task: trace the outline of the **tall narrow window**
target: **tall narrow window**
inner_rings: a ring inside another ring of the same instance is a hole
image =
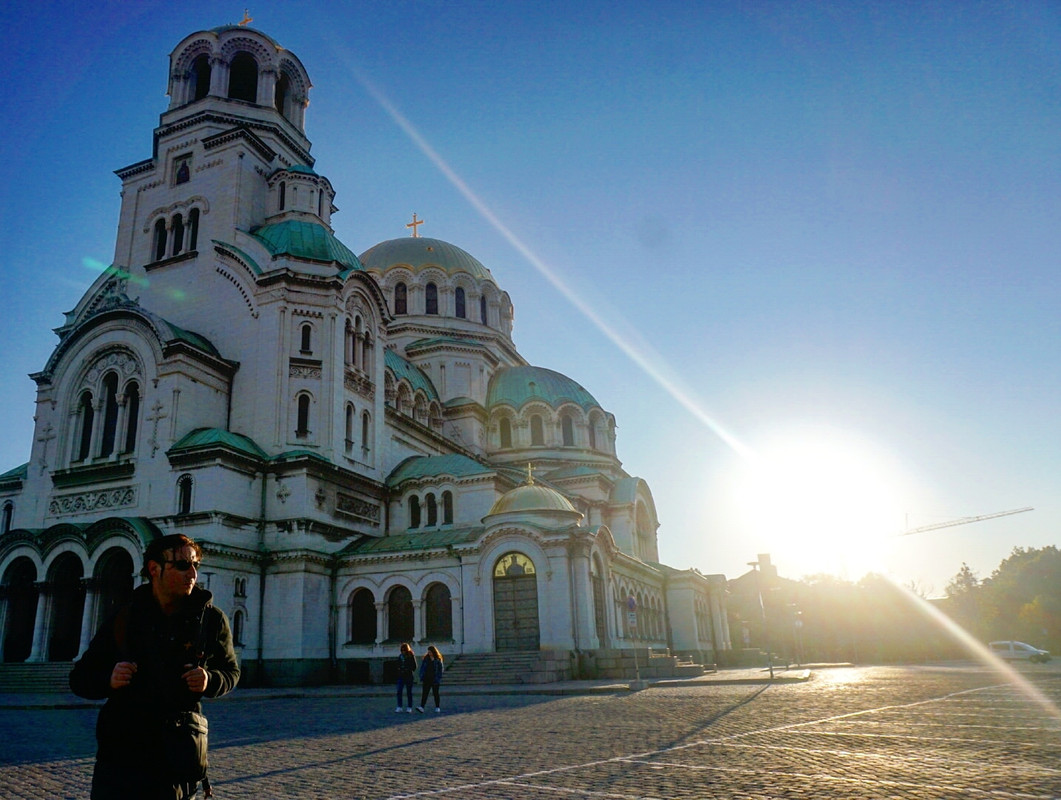
[[[123,453],[131,453],[135,451],[139,412],[140,398],[138,385],[134,382],[129,385],[124,392],[126,400],[126,423],[124,435]]]
[[[297,402],[297,419],[296,436],[303,437],[309,434],[310,398],[309,394],[299,394]]]
[[[2,513],[2,519],[0,519],[0,534],[6,534],[11,530],[13,515],[14,504],[10,501],[4,503]]]
[[[193,208],[189,213],[189,223],[188,248],[191,252],[197,249],[197,244],[200,212],[198,208]]]
[[[320,189],[318,192],[317,213],[318,217],[323,218],[324,189]]]
[[[182,215],[178,214],[173,218],[172,229],[172,255],[176,256],[183,252],[184,236],[184,227]]]
[[[228,97],[232,99],[241,100],[253,103],[257,101],[258,68],[255,59],[249,54],[245,52],[239,52],[233,59],[230,66]]]
[[[466,301],[465,290],[461,287],[457,287],[455,291],[455,315],[459,318],[466,318]]]
[[[428,283],[425,288],[425,313],[431,315],[438,315],[438,290],[436,284],[432,283]]]
[[[182,184],[190,181],[190,169],[191,155],[183,155],[174,160],[174,184]]]
[[[420,504],[418,496],[412,495],[409,499],[408,503],[409,515],[409,528],[417,528],[420,526],[421,518]]]
[[[91,392],[85,391],[81,396],[79,403],[80,431],[80,438],[77,458],[82,462],[90,456],[94,419],[94,410]]]
[[[561,417],[562,435],[562,442],[563,446],[568,447],[574,446],[574,434],[573,421],[570,415],[565,414]]]
[[[193,63],[191,80],[194,87],[194,93],[193,100],[199,100],[205,98],[209,93],[211,78],[211,67],[209,57],[204,54],[197,57]]]
[[[354,433],[354,426],[355,412],[352,404],[347,404],[345,412],[345,446],[348,453],[354,445],[353,437]]]
[[[403,315],[407,313],[407,288],[405,283],[397,283],[394,289],[394,313]]]
[[[104,405],[103,434],[101,442],[100,455],[104,457],[109,456],[114,452],[118,418],[117,386],[118,382],[117,374],[110,373],[103,379]]]
[[[308,324],[304,324],[301,328],[301,346],[300,348],[302,353],[312,353],[312,326]]]
[[[362,415],[362,432],[361,436],[362,448],[367,452],[370,448],[370,418],[369,414],[366,410]]]
[[[290,89],[290,81],[287,75],[282,73],[276,82],[274,93],[274,106],[281,114],[285,113],[286,102]]]
[[[232,630],[233,646],[244,646],[244,621],[245,615],[244,611],[238,609],[233,613]]]
[[[442,495],[442,501],[443,515],[442,524],[447,525],[451,525],[453,522],[453,496],[451,491],[445,491]]]
[[[530,420],[531,434],[531,446],[544,446],[544,441],[543,422],[541,416],[537,415],[533,415]]]
[[[431,527],[438,525],[437,514],[437,503],[434,493],[428,493],[426,498],[427,512],[427,525]]]
[[[166,257],[166,240],[167,234],[165,220],[160,219],[156,221],[154,228],[154,260],[159,261]]]
[[[190,475],[183,475],[178,479],[177,488],[178,492],[177,505],[177,514],[184,515],[191,513],[192,501],[192,495],[193,481]]]
[[[594,421],[590,421],[588,428],[589,445],[591,449],[597,449],[596,434],[596,429]]]
[[[512,448],[512,440],[511,423],[508,417],[502,417],[499,424],[500,432],[500,444],[501,448]]]
[[[480,320],[482,324],[487,324],[487,301],[485,295],[480,295]]]
[[[279,185],[278,194],[278,208],[281,212],[285,209],[286,203],[286,181],[281,181]]]

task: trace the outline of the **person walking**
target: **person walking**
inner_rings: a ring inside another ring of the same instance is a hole
[[[427,651],[422,659],[419,672],[422,684],[421,704],[416,708],[419,713],[424,713],[424,706],[427,700],[429,691],[433,693],[435,704],[435,712],[440,713],[439,689],[444,669],[443,657],[434,645],[428,647]]]
[[[222,696],[235,688],[240,675],[227,616],[212,604],[212,593],[196,585],[202,551],[199,545],[181,533],[154,538],[145,549],[141,574],[149,582],[133,590],[130,600],[103,623],[84,654],[74,663],[68,682],[76,695],[89,699],[106,699],[96,724],[97,751],[90,796],[94,800],[183,800],[194,797],[206,770],[207,725],[199,700]]]
[[[399,713],[403,712],[402,701],[402,694],[404,689],[407,697],[407,701],[404,711],[412,714],[412,706],[413,686],[417,667],[416,659],[411,647],[408,643],[401,643],[398,661],[397,696],[397,706],[394,712]]]

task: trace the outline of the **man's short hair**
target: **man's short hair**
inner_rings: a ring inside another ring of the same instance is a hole
[[[202,549],[200,545],[186,535],[177,533],[163,536],[153,540],[148,544],[144,552],[143,561],[141,572],[142,577],[150,579],[149,565],[150,560],[163,565],[166,560],[164,553],[169,550],[178,550],[188,547],[192,548],[197,559],[201,559]]]

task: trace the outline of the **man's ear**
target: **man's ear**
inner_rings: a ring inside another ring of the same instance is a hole
[[[152,560],[148,562],[148,568],[149,574],[152,579],[156,578],[160,575],[163,568],[162,565],[157,562]]]

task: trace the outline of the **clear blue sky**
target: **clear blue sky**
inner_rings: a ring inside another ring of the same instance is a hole
[[[414,211],[426,222],[420,233],[451,241],[480,258],[515,301],[515,342],[530,362],[573,376],[618,418],[618,453],[628,471],[649,480],[659,509],[661,559],[674,566],[737,576],[758,553],[769,552],[789,578],[824,570],[857,579],[868,564],[938,593],[965,561],[984,578],[1015,547],[1059,543],[1061,459],[1061,280],[1061,6],[1055,3],[919,3],[451,2],[256,2],[252,24],[300,56],[314,83],[306,121],[318,169],[337,189],[336,233],[355,252],[402,234]],[[52,332],[96,275],[86,264],[112,261],[120,184],[112,171],[150,156],[152,130],[164,108],[169,51],[188,33],[240,20],[244,5],[195,2],[13,3],[1,10],[0,252],[9,293],[0,324],[0,406],[9,424],[0,446],[0,471],[28,460],[35,388],[26,375],[42,368],[56,340]],[[883,532],[1026,506],[1036,511],[888,541],[871,560],[861,546]],[[463,193],[381,105],[384,96],[473,194]]]

